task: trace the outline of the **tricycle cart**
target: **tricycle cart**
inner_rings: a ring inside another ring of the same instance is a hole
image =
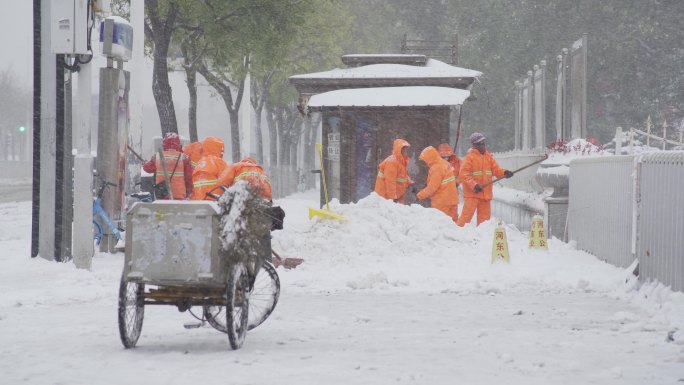
[[[254,244],[245,244],[245,231],[260,233],[254,239],[264,240],[271,236],[259,225],[261,208],[245,204],[245,190],[228,197],[230,189],[219,202],[199,201],[158,201],[151,203],[136,203],[127,214],[125,261],[120,285],[118,313],[120,337],[125,348],[134,348],[141,333],[145,305],[174,305],[182,312],[198,305],[202,310],[202,324],[205,320],[214,328],[227,334],[232,349],[239,349],[243,344],[247,330],[258,326],[270,315],[278,300],[280,284],[276,270],[270,262],[270,241],[259,241]]]

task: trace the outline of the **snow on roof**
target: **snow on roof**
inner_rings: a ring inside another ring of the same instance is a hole
[[[445,87],[421,86],[407,86],[405,87],[382,87],[336,90],[314,95],[309,99],[308,107],[385,107],[408,106],[449,106],[460,105],[469,97],[470,91]]]
[[[341,69],[337,68],[329,71],[306,74],[296,75],[289,77],[292,79],[342,79],[357,78],[361,79],[368,78],[459,78],[467,77],[474,78],[481,76],[482,72],[464,68],[452,66],[441,61],[429,58],[425,66],[419,66],[399,64],[374,64],[358,67]]]

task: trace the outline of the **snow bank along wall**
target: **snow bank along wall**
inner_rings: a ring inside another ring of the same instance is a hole
[[[577,248],[585,250],[614,265],[625,267],[638,258],[640,281],[656,280],[678,291],[684,291],[684,199],[684,151],[651,153],[640,156],[620,156],[573,160],[570,164],[570,187],[567,231],[569,240],[577,242]]]
[[[628,267],[635,259],[639,259],[639,276],[642,281],[655,280],[670,286],[673,290],[684,291],[684,184],[684,151],[666,151],[637,155],[592,157],[575,159],[570,162],[567,218],[563,214],[553,218],[546,214],[548,233],[558,238],[576,242],[577,248],[588,252],[607,262],[620,267]],[[492,204],[493,215],[524,230],[529,228],[532,216],[537,210],[528,203],[508,201],[495,195]],[[503,186],[529,193],[542,192],[544,188],[538,181],[538,167],[531,167],[513,178],[499,182]],[[503,168],[514,169],[539,158],[537,154],[508,152],[494,155]]]

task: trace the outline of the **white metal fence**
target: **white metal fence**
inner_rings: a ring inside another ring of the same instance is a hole
[[[631,264],[635,258],[639,260],[639,276],[642,281],[656,280],[678,291],[684,291],[684,151],[667,151],[635,156],[616,156],[573,160],[570,164],[570,188],[568,222],[569,240],[576,242],[579,249],[585,250],[616,266],[625,267]]]
[[[634,259],[632,247],[633,243],[634,177],[634,156],[608,156],[573,160],[570,165],[569,203],[567,221],[568,240],[577,241],[577,248],[587,251],[612,264],[622,267],[628,267]]]
[[[637,201],[638,214],[636,236],[637,240],[636,255],[639,261],[639,267],[640,277],[647,279],[656,279],[660,282],[671,286],[672,290],[684,291],[684,150],[645,154],[639,159]]]

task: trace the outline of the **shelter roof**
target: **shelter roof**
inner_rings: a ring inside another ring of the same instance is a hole
[[[482,75],[481,72],[465,68],[452,66],[441,61],[433,59],[428,59],[425,65],[421,66],[401,64],[371,64],[358,67],[341,69],[337,68],[332,70],[321,72],[306,74],[296,75],[289,77],[294,81],[301,79],[366,79],[370,80],[387,78],[388,79],[415,78],[476,78]]]
[[[470,96],[470,91],[455,88],[426,86],[406,86],[404,87],[383,87],[335,90],[315,95],[310,98],[307,107],[312,110],[321,109],[325,107],[406,107],[439,106],[453,106],[460,105]]]

